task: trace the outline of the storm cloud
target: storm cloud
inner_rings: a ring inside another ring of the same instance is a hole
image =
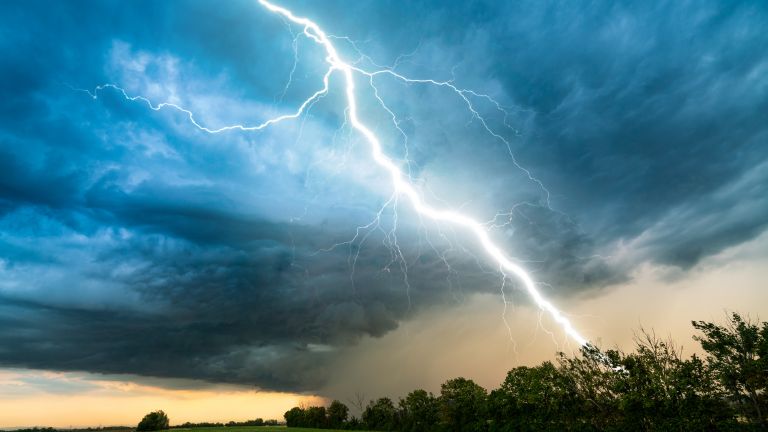
[[[338,85],[303,118],[257,133],[233,132],[211,135],[195,129],[183,114],[170,110],[154,111],[109,89],[89,95],[98,84],[112,83],[158,102],[169,101],[187,107],[206,125],[253,124],[293,108],[321,85],[322,53],[306,38],[295,38],[299,61],[294,69],[294,29],[252,2],[8,2],[0,19],[0,286],[0,366],[192,379],[257,386],[274,390],[307,391],[321,389],[344,347],[387,334],[425,309],[460,303],[473,294],[499,292],[501,278],[467,235],[419,219],[405,202],[393,203],[387,175],[377,170],[359,137],[347,128]],[[383,63],[410,77],[449,80],[495,98],[505,111],[481,96],[469,97],[485,126],[451,90],[378,77],[373,82],[399,122],[399,132],[361,79],[363,113],[395,159],[410,159],[409,170],[428,199],[489,222],[494,238],[534,273],[549,297],[597,294],[632,277],[633,270],[648,263],[688,270],[705,258],[759,236],[768,224],[768,35],[768,9],[760,4],[709,2],[645,2],[627,5],[526,1],[507,4],[496,2],[378,2],[290,3],[297,12],[315,18],[336,39],[343,54],[367,68]]]

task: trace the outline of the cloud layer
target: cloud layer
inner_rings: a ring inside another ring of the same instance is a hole
[[[184,115],[169,109],[157,112],[106,89],[95,99],[76,89],[111,82],[158,102],[170,101],[194,110],[197,119],[214,128],[233,123],[254,124],[289,111],[320,86],[322,57],[316,46],[250,1],[221,4],[193,1],[179,3],[133,2],[56,3],[24,2],[8,5],[0,29],[0,213],[0,366],[129,374],[255,385],[268,389],[299,391],[320,389],[344,346],[388,333],[427,306],[454,304],[476,293],[499,292],[501,278],[464,234],[420,220],[405,204],[390,203],[390,185],[346,123],[338,85],[303,118],[259,133],[206,134],[193,128]],[[761,6],[648,2],[626,7],[567,2],[470,3],[343,4],[291,4],[339,37],[339,49],[368,68],[391,63],[410,77],[449,80],[492,96],[507,109],[505,114],[482,96],[469,98],[487,123],[478,122],[461,98],[443,87],[407,84],[383,77],[373,81],[402,130],[392,127],[390,113],[376,106],[373,90],[361,79],[363,113],[395,158],[410,159],[410,171],[428,198],[491,222],[494,237],[536,274],[550,297],[597,291],[626,280],[644,262],[689,269],[702,259],[758,236],[768,224],[768,202],[765,191],[768,156],[768,61],[762,56],[768,12]],[[294,40],[300,62],[294,66]],[[493,138],[486,125],[504,138]]]

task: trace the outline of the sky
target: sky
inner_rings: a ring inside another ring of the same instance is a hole
[[[323,85],[324,51],[293,26],[254,1],[31,1],[4,2],[0,22],[0,325],[0,427],[134,424],[149,410],[165,409],[173,423],[278,418],[292,406],[339,398],[399,396],[419,386],[435,392],[449,378],[465,376],[493,389],[513,366],[540,362],[579,348],[530,301],[518,280],[503,277],[472,236],[453,225],[423,219],[404,199],[393,199],[392,182],[371,156],[367,143],[350,125],[341,75],[331,75],[329,92],[299,117],[261,130],[206,133],[173,107],[156,110],[134,96],[187,108],[197,124],[213,129],[235,124],[253,125],[293,111]],[[696,352],[690,320],[723,320],[725,311],[768,317],[768,68],[768,7],[757,2],[595,2],[289,1],[281,3],[325,29],[344,60],[368,71],[389,69],[409,78],[447,83],[470,92],[457,93],[445,85],[405,82],[388,75],[355,75],[361,117],[428,203],[477,218],[505,253],[529,271],[541,292],[564,312],[584,336],[600,346],[628,348],[641,325],[673,338],[689,352]]]

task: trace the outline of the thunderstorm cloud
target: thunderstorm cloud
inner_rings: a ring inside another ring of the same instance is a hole
[[[186,107],[207,127],[255,123],[289,112],[322,85],[323,54],[316,44],[253,1],[18,2],[3,3],[0,18],[0,301],[0,366],[173,378],[253,385],[272,390],[311,391],[321,387],[341,348],[354,345],[364,336],[382,337],[427,307],[456,305],[475,293],[498,293],[502,278],[468,237],[446,225],[436,226],[418,217],[404,201],[391,203],[389,179],[373,163],[362,140],[348,126],[338,79],[305,117],[259,132],[203,133],[177,110],[152,110],[110,88],[92,93],[99,84],[115,83],[131,94]],[[447,87],[404,83],[385,76],[359,79],[361,112],[397,161],[410,160],[409,171],[428,200],[489,222],[494,238],[533,272],[547,296],[598,295],[631,278],[633,270],[647,263],[686,271],[707,257],[756,237],[768,227],[768,9],[758,2],[632,2],[626,5],[585,2],[342,2],[290,2],[295,12],[314,18],[334,39],[345,57],[370,70],[384,64],[409,77],[448,81],[493,97],[505,112],[483,96],[468,96],[484,123]],[[400,126],[378,105],[371,84],[375,86]]]

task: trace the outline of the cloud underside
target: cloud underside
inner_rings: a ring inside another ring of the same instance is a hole
[[[91,4],[25,2],[7,7],[0,35],[0,183],[0,366],[193,379],[250,385],[275,390],[310,391],[320,388],[343,350],[366,336],[380,337],[430,307],[460,303],[473,294],[500,292],[502,277],[466,233],[421,219],[402,201],[392,200],[387,174],[376,169],[363,142],[346,124],[338,80],[306,117],[260,133],[207,134],[193,128],[184,115],[169,110],[155,111],[106,89],[97,99],[71,88],[113,82],[137,94],[190,107],[205,124],[252,123],[289,111],[320,86],[322,55],[311,41],[296,38],[299,62],[294,69],[293,37],[284,23],[247,1],[222,5],[139,2]],[[758,236],[768,224],[768,125],[768,63],[762,56],[768,12],[759,6],[651,2],[629,7],[525,2],[502,6],[493,2],[451,5],[422,2],[397,8],[375,4],[295,5],[305,15],[315,17],[329,32],[361,41],[355,46],[381,64],[398,62],[398,71],[418,79],[429,76],[492,95],[508,112],[480,97],[470,98],[486,126],[468,111],[462,99],[443,88],[401,83],[384,77],[373,81],[402,130],[393,128],[389,112],[379,108],[366,79],[360,79],[362,113],[395,159],[409,158],[411,172],[427,199],[489,222],[494,238],[542,282],[541,289],[551,297],[600,292],[627,280],[637,267],[649,263],[688,271],[705,258]],[[512,299],[526,301],[512,279],[503,283]],[[348,41],[335,39],[345,56],[358,55]],[[507,142],[494,138],[484,127],[497,131]]]

